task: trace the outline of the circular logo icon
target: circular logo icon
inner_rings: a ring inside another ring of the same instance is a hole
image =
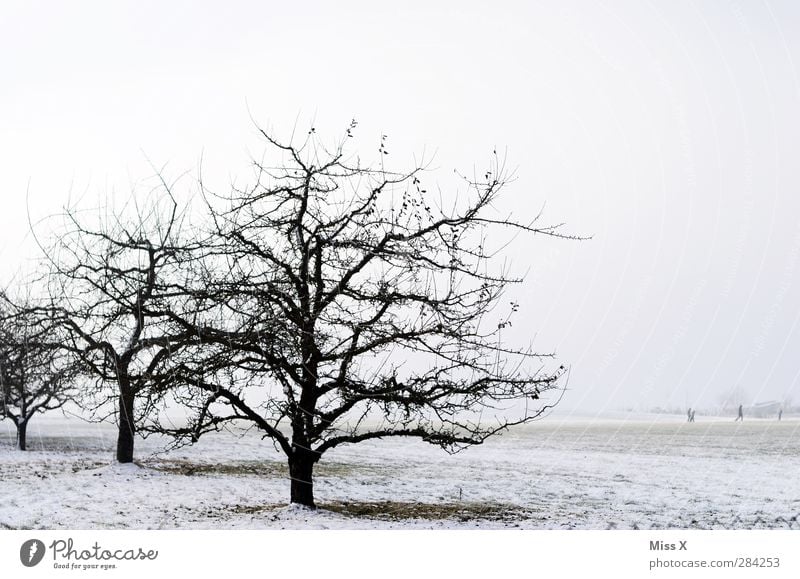
[[[27,567],[33,567],[40,563],[45,554],[45,546],[43,542],[37,539],[30,539],[23,543],[20,549],[20,559],[23,565]]]

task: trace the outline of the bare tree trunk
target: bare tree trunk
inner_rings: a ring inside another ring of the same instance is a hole
[[[311,454],[294,446],[294,454],[289,459],[289,468],[291,483],[291,502],[313,508],[317,508],[314,502],[312,473],[313,473],[314,460]]]
[[[134,397],[132,390],[128,387],[123,386],[120,390],[119,403],[118,425],[117,460],[120,463],[129,463],[133,462],[135,428],[133,415]]]
[[[27,422],[28,420],[20,419],[17,424],[17,446],[19,450],[24,451],[26,450]]]

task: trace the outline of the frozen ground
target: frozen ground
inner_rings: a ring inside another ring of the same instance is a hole
[[[316,470],[315,494],[321,509],[315,512],[286,507],[288,488],[285,465],[270,444],[251,434],[240,438],[227,434],[206,437],[196,446],[162,454],[162,440],[137,441],[138,465],[112,465],[113,429],[72,419],[37,417],[29,429],[29,452],[15,451],[10,423],[0,423],[0,528],[203,528],[589,528],[800,528],[800,480],[797,465],[800,454],[800,420],[699,420],[689,425],[679,417],[640,417],[633,419],[562,420],[556,417],[522,428],[454,456],[414,440],[385,440],[338,449],[326,455]]]

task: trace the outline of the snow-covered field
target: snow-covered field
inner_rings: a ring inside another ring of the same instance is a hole
[[[799,421],[704,419],[689,425],[679,417],[646,417],[613,419],[548,419],[510,432],[491,441],[453,456],[421,442],[397,439],[360,444],[327,453],[315,471],[316,512],[287,507],[288,489],[285,464],[268,443],[255,434],[238,437],[228,434],[208,436],[195,446],[163,454],[163,439],[137,441],[138,465],[113,465],[114,428],[58,417],[35,417],[29,432],[29,452],[14,450],[11,424],[0,423],[0,528],[123,528],[146,529],[195,528],[562,528],[800,528]]]

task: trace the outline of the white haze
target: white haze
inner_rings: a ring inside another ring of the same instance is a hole
[[[123,200],[133,183],[153,173],[148,161],[174,175],[196,170],[202,155],[204,172],[216,187],[243,173],[248,153],[260,152],[252,120],[287,136],[296,122],[333,138],[355,117],[360,121],[358,143],[368,157],[386,132],[393,161],[402,168],[424,152],[435,153],[436,180],[448,192],[453,170],[482,170],[493,148],[506,152],[517,176],[499,210],[532,217],[545,204],[544,221],[565,221],[570,232],[594,237],[585,243],[521,237],[507,251],[517,271],[528,271],[527,281],[510,296],[523,306],[508,339],[534,342],[541,352],[553,351],[572,371],[561,411],[714,405],[721,394],[738,385],[746,394],[745,402],[798,397],[800,296],[798,289],[800,104],[798,75],[800,12],[792,2],[406,2],[267,3],[257,2],[9,2],[0,5],[0,162],[2,279],[8,282],[36,250],[27,232],[26,196],[34,220],[58,210],[71,194],[91,202],[112,194]]]

